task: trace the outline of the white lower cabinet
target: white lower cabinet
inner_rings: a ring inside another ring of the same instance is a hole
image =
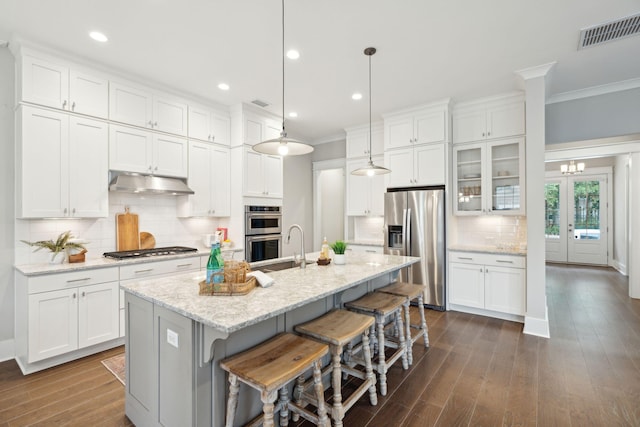
[[[458,306],[469,307],[513,315],[523,316],[526,311],[526,270],[524,257],[520,256],[464,252],[449,252],[449,303]]]

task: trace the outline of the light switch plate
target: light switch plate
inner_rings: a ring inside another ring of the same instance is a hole
[[[170,345],[176,347],[174,348],[179,348],[179,337],[178,333],[170,329],[167,329],[167,343]]]

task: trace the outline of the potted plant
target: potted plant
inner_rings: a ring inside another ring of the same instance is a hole
[[[330,246],[333,251],[335,255],[334,260],[335,264],[340,265],[345,264],[345,253],[347,245],[344,241],[338,240],[330,245]]]
[[[87,252],[83,244],[74,240],[70,231],[67,231],[60,234],[56,240],[51,240],[32,242],[21,240],[23,243],[37,247],[36,251],[43,249],[47,249],[51,252],[50,263],[55,264],[60,264],[64,262],[68,255],[68,252],[72,250],[75,254]]]

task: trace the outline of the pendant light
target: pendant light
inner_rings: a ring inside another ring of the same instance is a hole
[[[314,150],[313,146],[309,145],[297,140],[288,137],[285,128],[285,49],[284,45],[285,41],[284,26],[284,0],[282,0],[282,130],[279,137],[261,142],[252,146],[253,150],[260,153],[284,156],[289,155],[302,155],[310,153]]]
[[[584,162],[575,163],[574,160],[570,160],[570,164],[562,164],[561,167],[561,171],[563,175],[571,175],[580,173],[584,172],[585,166]]]
[[[364,54],[369,57],[369,158],[368,165],[365,167],[359,168],[351,172],[352,175],[363,176],[371,176],[391,173],[391,170],[383,167],[374,165],[371,156],[372,131],[371,94],[371,56],[376,53],[376,49],[373,47],[369,47],[364,50]]]

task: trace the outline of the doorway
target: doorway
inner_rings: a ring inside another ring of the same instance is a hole
[[[552,262],[599,265],[609,265],[608,253],[609,243],[609,222],[608,215],[609,177],[610,173],[592,173],[587,175],[578,175],[547,177],[545,184],[545,238],[546,260]]]
[[[343,160],[333,161],[328,161],[313,162],[314,194],[314,237],[313,235],[314,248],[320,248],[324,236],[330,242],[344,239],[344,219],[345,183],[345,165]]]

